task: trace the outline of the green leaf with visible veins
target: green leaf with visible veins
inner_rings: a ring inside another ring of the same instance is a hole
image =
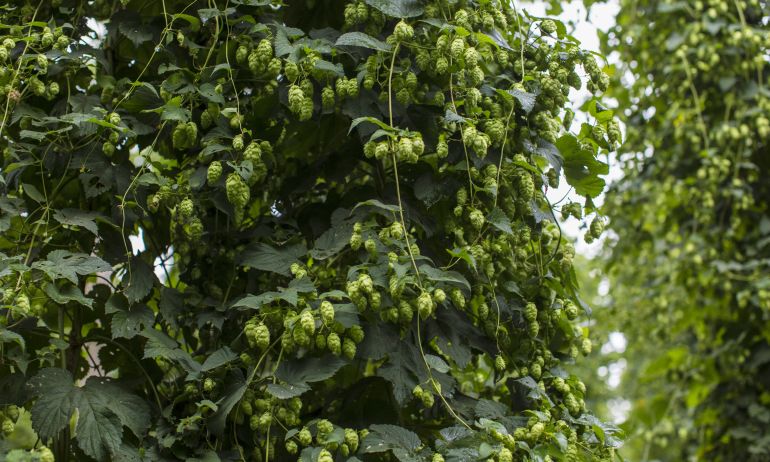
[[[418,16],[423,13],[424,9],[418,0],[364,0],[367,4],[379,10],[386,15],[399,18],[405,18]]]
[[[246,249],[239,259],[239,263],[243,266],[247,266],[264,271],[273,272],[287,276],[291,274],[289,271],[291,264],[297,262],[299,257],[306,254],[306,249],[301,246],[290,246],[282,248],[274,248],[266,244],[260,243],[252,247]]]
[[[382,51],[388,51],[392,48],[390,45],[362,32],[349,32],[340,36],[336,41],[335,46],[351,46],[362,47]]]
[[[563,169],[566,177],[569,184],[574,187],[576,192],[581,195],[591,197],[596,197],[604,190],[605,180],[599,177],[599,175],[606,175],[609,170],[608,165],[596,159],[595,155],[590,150],[582,148],[574,135],[568,134],[559,138],[556,144],[563,158]]]
[[[121,447],[124,426],[128,427],[138,438],[145,432],[149,423],[147,406],[142,399],[127,392],[115,384],[91,378],[83,387],[77,387],[71,374],[66,370],[55,368],[42,369],[27,385],[37,398],[31,410],[33,427],[44,440],[52,438],[69,423],[72,416],[77,412],[76,438],[81,449],[88,455],[98,460],[106,460]]]
[[[97,213],[68,208],[54,211],[53,218],[63,224],[73,226],[79,226],[86,229],[98,237],[98,228],[95,219],[101,217],[101,214]]]
[[[98,257],[81,253],[74,253],[64,250],[53,250],[47,256],[47,260],[39,261],[32,264],[32,268],[40,270],[47,274],[52,280],[64,278],[75,284],[78,282],[77,275],[89,275],[100,272],[112,271],[112,267],[106,262]]]
[[[365,439],[364,453],[373,453],[384,452],[390,450],[397,459],[402,462],[414,462],[426,460],[422,455],[418,454],[418,448],[423,445],[418,435],[404,428],[395,425],[383,424],[370,425],[371,434]]]

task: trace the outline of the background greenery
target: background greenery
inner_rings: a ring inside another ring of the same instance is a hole
[[[629,460],[769,460],[770,394],[769,283],[770,228],[768,183],[764,178],[769,166],[767,109],[768,3],[756,1],[622,2],[616,25],[603,38],[604,53],[617,52],[618,65],[612,90],[626,128],[626,139],[618,157],[625,176],[607,191],[605,210],[613,233],[605,254],[610,295],[596,318],[597,329],[623,332],[627,339],[626,368],[620,385],[612,394],[629,399],[632,407],[624,426],[628,435],[623,453]],[[614,358],[608,356],[595,358],[599,365]]]

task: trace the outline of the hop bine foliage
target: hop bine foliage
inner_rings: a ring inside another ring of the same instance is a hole
[[[634,84],[626,90],[615,85],[612,92],[622,106],[631,108],[625,119],[627,139],[620,157],[626,176],[608,194],[606,210],[611,228],[619,236],[610,257],[614,308],[605,328],[623,331],[628,339],[629,368],[619,392],[633,402],[628,419],[632,435],[626,455],[664,461],[699,460],[707,461],[770,460],[770,440],[765,436],[770,414],[768,379],[770,295],[767,264],[770,253],[770,183],[765,176],[770,171],[768,114],[770,99],[766,90],[769,71],[766,57],[770,48],[768,2],[754,0],[735,2],[713,0],[685,2],[622,1],[616,27],[608,35],[604,52],[618,51],[622,62],[636,64],[619,69],[617,75],[632,74]]]
[[[593,56],[580,50],[557,21],[535,23],[505,2],[383,1],[267,2],[53,0],[2,10],[1,126],[0,275],[4,291],[0,329],[3,415],[18,405],[39,437],[20,450],[43,460],[300,460],[304,461],[381,460],[612,460],[621,433],[587,412],[583,382],[564,368],[586,349],[585,333],[572,322],[583,307],[577,298],[572,245],[562,238],[544,191],[555,170],[586,202],[572,206],[572,215],[594,215],[591,199],[602,192],[607,168],[596,156],[615,147],[612,117],[592,117],[575,134],[564,129],[573,114],[567,103],[574,72],[587,73],[595,108],[608,80]],[[15,435],[21,423],[10,417],[2,427]]]

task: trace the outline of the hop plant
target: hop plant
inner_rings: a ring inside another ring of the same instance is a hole
[[[51,0],[36,11],[33,4],[0,11],[6,30],[0,51],[0,91],[9,112],[1,167],[23,165],[27,173],[8,184],[9,206],[26,210],[35,199],[32,183],[52,201],[49,226],[27,227],[12,216],[5,253],[35,245],[32,253],[17,252],[6,271],[8,316],[0,317],[31,345],[23,316],[42,316],[35,329],[48,333],[54,304],[71,320],[78,301],[60,304],[58,298],[84,286],[82,297],[104,304],[104,297],[149,307],[157,324],[205,370],[186,378],[185,361],[157,357],[157,398],[151,388],[121,385],[127,375],[122,352],[106,365],[129,402],[160,400],[167,421],[177,423],[178,444],[162,448],[162,438],[143,438],[142,449],[185,459],[199,457],[201,440],[216,448],[241,448],[244,457],[260,461],[312,455],[324,462],[362,456],[367,432],[335,427],[326,418],[345,415],[345,402],[326,392],[338,384],[357,391],[386,380],[397,359],[393,354],[370,357],[381,338],[399,339],[380,348],[416,348],[418,340],[436,356],[451,357],[457,348],[471,347],[466,367],[447,360],[449,370],[436,376],[419,361],[402,372],[421,382],[412,400],[394,405],[433,462],[444,462],[429,436],[455,424],[451,411],[468,395],[508,404],[510,389],[495,380],[531,375],[556,406],[548,414],[539,402],[524,400],[500,418],[537,414],[549,431],[532,441],[530,424],[522,440],[472,426],[468,441],[489,443],[484,455],[501,462],[550,442],[555,419],[564,418],[569,444],[602,459],[607,451],[591,427],[562,414],[583,412],[583,397],[572,377],[558,384],[552,375],[567,352],[575,356],[586,350],[583,332],[563,333],[574,304],[548,301],[574,292],[571,262],[575,253],[538,210],[548,211],[543,181],[555,182],[537,152],[563,134],[570,85],[584,59],[591,91],[604,89],[609,79],[570,42],[537,37],[550,26],[544,20],[517,14],[507,2],[421,1],[414,13],[393,15],[395,9],[369,1],[301,2],[289,9],[237,6],[201,24],[173,21],[166,43],[132,43],[119,21],[139,15],[150,25],[180,17],[182,6],[168,4],[168,12],[139,11],[134,2],[93,1],[93,17],[106,28],[104,47],[109,50],[124,42],[137,53],[111,53],[109,67],[67,57],[83,48],[83,28],[45,26],[66,23],[59,0]],[[107,221],[122,222],[127,232],[141,228],[148,246],[139,255],[115,251]],[[585,158],[620,142],[618,125],[601,117],[601,149],[584,133],[576,134]],[[110,336],[121,336],[120,312],[97,310],[81,320],[83,333],[96,326]],[[61,224],[67,209],[86,203],[100,214],[97,237],[90,227]],[[55,272],[56,259],[127,270],[125,277],[99,278],[97,271]],[[66,97],[79,85],[91,111],[104,116],[102,124],[83,125]],[[233,413],[212,411],[205,401],[223,402],[237,375],[243,375],[243,395]],[[494,303],[514,294],[543,308],[523,315]],[[287,368],[302,375],[334,354],[323,380],[292,381]],[[150,358],[152,325],[141,323],[128,330]],[[510,38],[534,29],[536,37],[501,48],[483,34]],[[61,349],[26,349],[30,358],[53,364]],[[313,403],[280,396],[291,387],[310,388]],[[71,452],[63,458],[78,458],[87,432],[72,432]],[[152,261],[167,261],[168,285],[152,277]],[[760,127],[748,121],[733,127],[744,140]],[[60,187],[60,170],[69,164],[77,180]],[[341,45],[349,32],[363,41],[364,46]],[[8,409],[0,420],[9,432],[14,419]],[[115,445],[138,441],[129,429]],[[16,370],[13,353],[0,359]],[[153,436],[160,430],[153,420],[146,433]],[[155,56],[149,66],[131,59]],[[33,405],[33,424],[44,418]],[[146,198],[147,213],[133,204]],[[4,352],[21,351],[13,341]],[[94,383],[79,384],[87,394]]]

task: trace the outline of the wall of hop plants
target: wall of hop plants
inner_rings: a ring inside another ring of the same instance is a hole
[[[591,199],[602,192],[607,165],[596,158],[619,142],[618,122],[592,98],[584,123],[573,123],[569,89],[585,87],[597,96],[608,88],[609,78],[559,21],[530,16],[505,2],[384,0],[346,1],[189,0],[51,1],[6,3],[0,10],[0,82],[2,167],[0,209],[1,353],[2,449],[8,460],[178,460],[427,461],[492,459],[496,461],[612,460],[620,430],[595,418],[585,407],[585,386],[568,365],[592,349],[587,330],[575,321],[585,307],[578,297],[573,246],[562,237],[554,211],[592,220],[590,238],[599,237],[602,226]],[[544,193],[566,180],[584,201],[553,206]]]
[[[604,50],[620,53],[619,75],[627,85],[613,84],[611,92],[621,106],[628,133],[620,157],[626,175],[607,194],[606,212],[618,237],[610,258],[611,305],[615,307],[598,324],[604,329],[621,329],[629,340],[626,354],[629,366],[618,394],[631,399],[632,409],[627,422],[627,456],[636,460],[664,460],[762,461],[770,459],[770,440],[766,431],[770,422],[770,282],[768,270],[770,251],[770,183],[767,179],[770,95],[768,91],[769,5],[763,1],[622,2],[617,24],[605,38]]]

